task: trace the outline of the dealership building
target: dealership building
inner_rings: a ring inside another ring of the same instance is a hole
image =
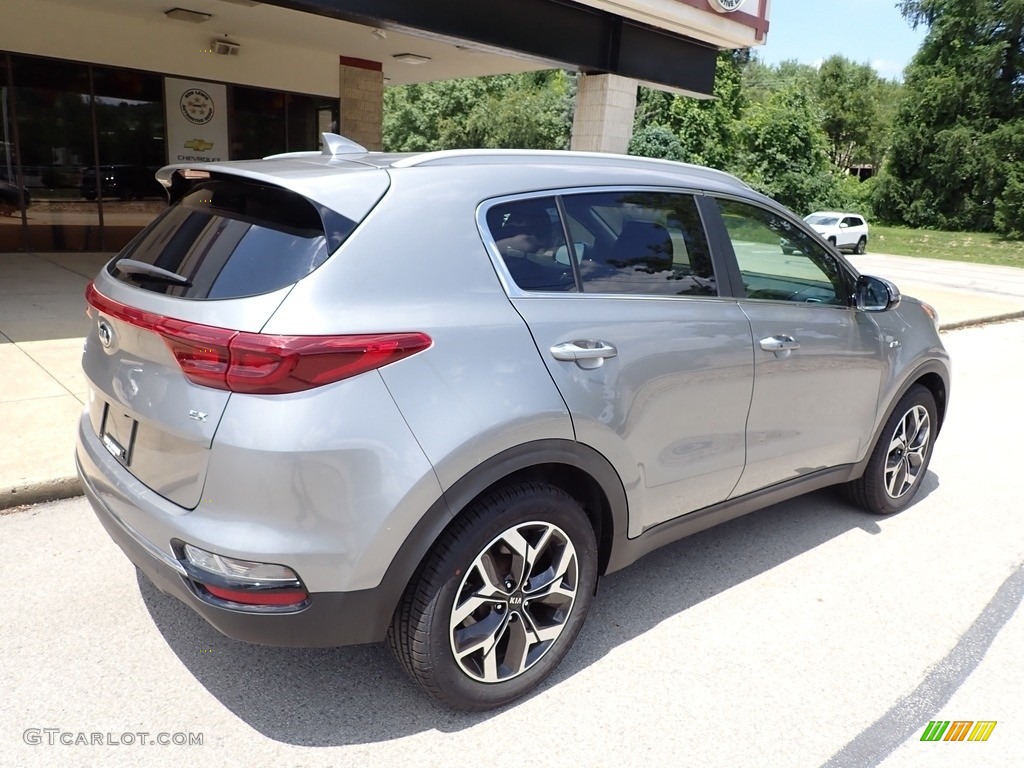
[[[711,95],[717,51],[763,44],[768,30],[769,0],[354,0],[1,0],[0,31],[0,251],[108,251],[120,248],[161,210],[164,200],[152,172],[166,163],[252,158],[290,151],[318,149],[322,131],[336,131],[371,149],[381,149],[383,91],[393,85],[561,67],[579,73],[571,143],[573,149],[624,152],[631,134],[638,83],[701,97]]]

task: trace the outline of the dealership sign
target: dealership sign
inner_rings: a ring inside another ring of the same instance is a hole
[[[165,81],[165,106],[167,122],[167,158],[169,163],[198,162],[209,162],[229,160],[226,97],[226,86],[221,84],[166,77]]]
[[[746,0],[707,0],[713,9],[719,12],[729,13],[738,11],[745,1]]]

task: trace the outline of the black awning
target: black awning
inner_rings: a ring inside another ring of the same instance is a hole
[[[491,0],[472,2],[458,0],[266,0],[278,6],[357,23],[415,31],[505,49],[589,73],[611,73],[707,95],[712,94],[717,50],[713,46],[634,22],[617,15],[578,4],[556,0]]]

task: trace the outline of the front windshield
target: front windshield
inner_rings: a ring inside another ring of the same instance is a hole
[[[811,225],[832,226],[838,222],[838,218],[834,217],[817,215],[810,215],[804,220]]]

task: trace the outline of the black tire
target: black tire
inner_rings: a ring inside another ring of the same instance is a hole
[[[856,254],[861,255],[866,252],[866,247],[867,241],[866,237],[861,237],[858,241],[854,249]]]
[[[597,582],[597,550],[593,528],[579,504],[562,490],[543,483],[520,483],[500,488],[477,501],[449,526],[414,575],[394,615],[387,639],[400,664],[430,696],[454,709],[482,711],[505,705],[532,690],[555,669],[574,641],[586,617]],[[510,588],[508,579],[501,585],[508,597],[483,597],[484,593],[499,595],[478,577],[508,568],[510,578],[517,567],[513,549],[503,538],[518,535],[531,546],[534,567],[521,576],[519,583]],[[494,640],[491,651],[463,651],[462,661],[456,658],[455,645],[462,640],[486,637]],[[471,603],[479,606],[459,621],[454,611],[458,606],[464,613]],[[501,677],[510,659],[522,668]],[[542,643],[538,631],[558,634]],[[575,589],[567,608],[563,590]],[[496,679],[485,683],[488,674]],[[486,656],[494,666],[488,669]]]
[[[915,383],[900,399],[881,432],[862,477],[848,483],[844,487],[847,497],[857,505],[874,514],[887,515],[897,512],[909,505],[920,489],[930,461],[937,429],[937,411],[933,394],[926,388]],[[902,434],[903,446],[896,445]],[[920,418],[924,413],[927,421]]]

